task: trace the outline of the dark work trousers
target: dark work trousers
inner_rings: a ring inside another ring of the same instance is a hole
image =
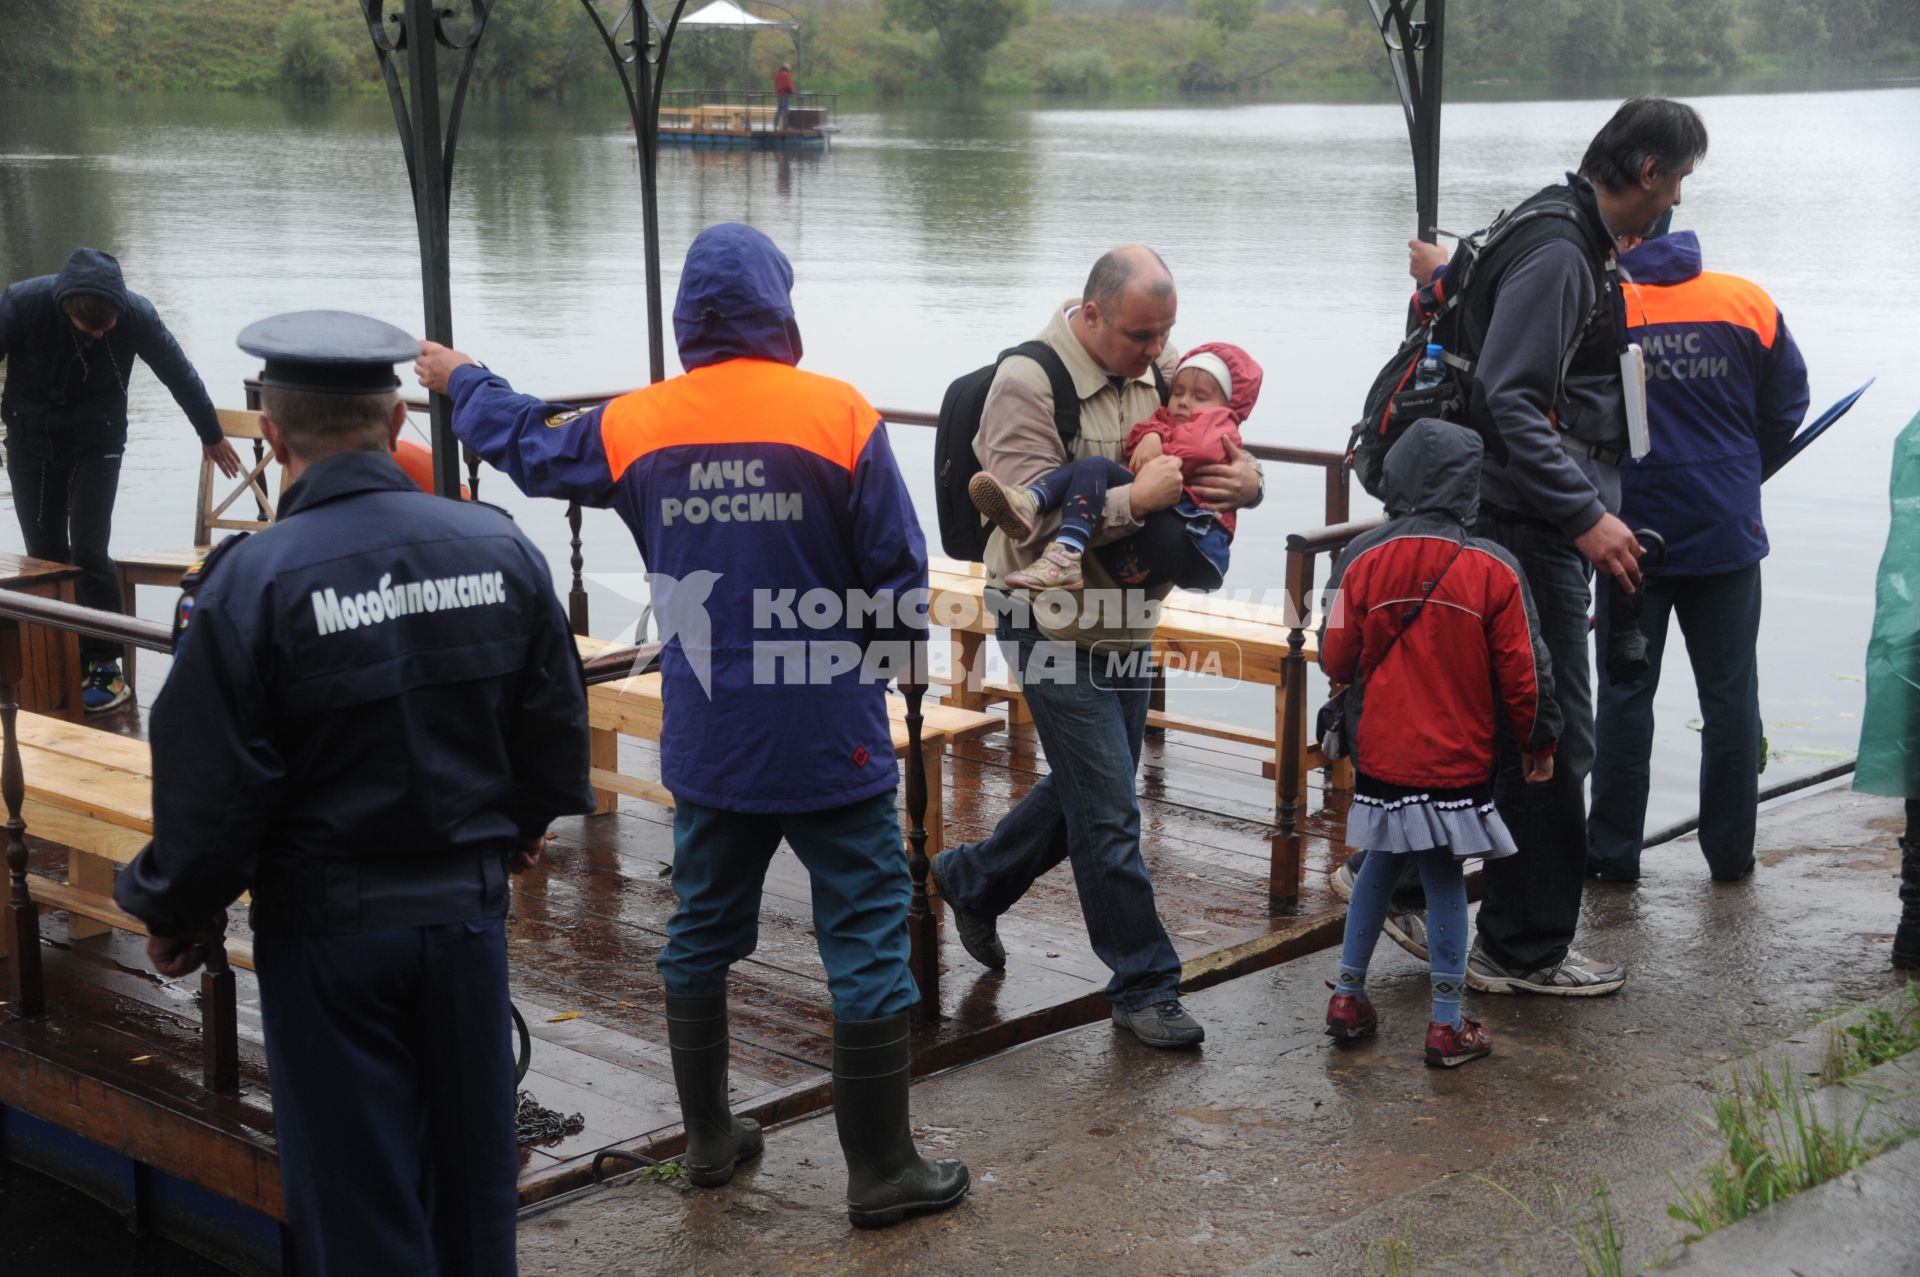
[[[1697,576],[1649,577],[1644,584],[1640,626],[1648,642],[1651,669],[1634,682],[1618,686],[1608,681],[1603,660],[1598,675],[1597,760],[1593,774],[1592,810],[1588,820],[1588,862],[1592,867],[1623,877],[1638,876],[1649,788],[1655,701],[1671,617],[1678,620],[1697,685],[1702,722],[1699,785],[1699,844],[1715,880],[1735,880],[1753,869],[1761,730],[1756,652],[1761,615],[1761,569],[1759,563],[1734,572]],[[1603,607],[1598,626],[1599,651],[1605,652],[1610,627]]]
[[[892,790],[840,807],[804,813],[733,812],[706,806],[676,795],[672,884],[680,905],[668,923],[668,938],[656,961],[665,991],[678,996],[725,992],[729,967],[755,952],[763,883],[772,857],[784,837],[809,874],[816,943],[826,969],[834,1016],[844,1020],[876,1020],[913,1007],[919,995],[909,966],[910,944],[907,925],[911,880]]]
[[[27,556],[72,565],[82,569],[75,596],[80,605],[117,613],[122,606],[116,567],[109,553],[112,517],[122,460],[121,451],[60,460],[44,458],[9,447],[6,466]],[[83,637],[80,642],[84,660],[117,663],[121,647],[108,640]]]
[[[1502,718],[1496,738],[1495,797],[1520,853],[1486,862],[1483,872],[1483,901],[1477,924],[1482,948],[1500,965],[1519,972],[1554,966],[1564,958],[1578,925],[1586,862],[1585,782],[1594,760],[1594,719],[1589,612],[1592,602],[1591,566],[1568,537],[1550,526],[1507,519],[1483,508],[1473,532],[1506,547],[1515,557],[1529,587],[1552,668],[1555,696],[1564,720],[1551,781],[1533,786],[1523,782],[1520,753]]]
[[[363,1277],[368,1274],[508,1275],[516,1273],[517,1154],[514,1081],[503,919],[346,934],[259,933],[254,937],[282,1183],[299,1277]]]

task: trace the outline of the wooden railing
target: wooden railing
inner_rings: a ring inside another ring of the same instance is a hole
[[[1289,627],[1283,690],[1290,704],[1301,704],[1307,689],[1306,630],[1314,615],[1316,564],[1322,554],[1334,559],[1354,538],[1382,524],[1382,519],[1341,522],[1286,537],[1285,604]],[[1304,735],[1307,716],[1291,712],[1285,716],[1276,764],[1279,774],[1276,849],[1270,864],[1269,899],[1273,913],[1295,913],[1304,861],[1299,794],[1307,744]]]
[[[18,685],[23,676],[21,625],[32,624],[170,654],[172,634],[165,625],[9,591],[0,591],[0,796],[7,813],[6,859],[9,883],[5,925],[11,951],[9,992],[14,1014],[23,1017],[41,1016],[46,1010],[45,980],[40,955],[39,908],[29,888],[25,821],[22,814],[26,791],[18,726]],[[203,1081],[214,1092],[233,1093],[239,1089],[239,1058],[235,976],[222,944],[208,944],[200,979]]]

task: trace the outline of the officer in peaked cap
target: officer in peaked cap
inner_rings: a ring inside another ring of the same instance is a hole
[[[277,316],[246,328],[238,344],[264,360],[262,430],[291,480],[273,527],[225,542],[184,581],[173,668],[151,714],[155,837],[117,881],[116,900],[150,927],[149,958],[163,976],[188,974],[223,933],[227,906],[248,890],[284,1195],[299,1273],[513,1273],[517,1159],[504,923],[510,875],[536,862],[551,819],[591,808],[584,678],[543,557],[501,511],[421,493],[391,456],[405,417],[393,366],[419,349],[405,331],[360,315],[321,311]]]

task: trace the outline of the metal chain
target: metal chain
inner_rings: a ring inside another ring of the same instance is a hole
[[[529,1091],[518,1092],[516,1116],[517,1140],[522,1145],[548,1142],[579,1133],[584,1129],[584,1117],[579,1113],[564,1115],[558,1111],[541,1106]]]

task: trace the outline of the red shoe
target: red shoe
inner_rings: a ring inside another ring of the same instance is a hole
[[[1371,1001],[1362,996],[1336,993],[1331,999],[1327,1011],[1325,1033],[1337,1041],[1353,1041],[1372,1035],[1377,1027],[1378,1018]]]
[[[1461,1027],[1457,1029],[1441,1022],[1430,1022],[1425,1047],[1425,1057],[1427,1066],[1441,1068],[1456,1068],[1468,1062],[1490,1055],[1492,1050],[1491,1033],[1479,1023],[1463,1017]]]

